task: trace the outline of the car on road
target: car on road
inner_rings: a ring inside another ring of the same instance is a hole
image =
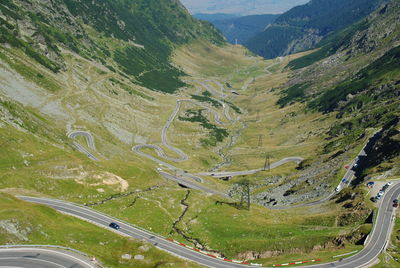
[[[393,202],[395,204],[399,204],[399,200],[398,199],[394,199]]]
[[[343,178],[342,181],[342,183],[347,183],[349,181],[345,178]]]
[[[117,223],[113,222],[112,221],[109,225],[109,227],[113,228],[114,229],[119,230],[120,228],[120,227]]]
[[[339,187],[338,185],[335,190],[337,192],[339,192],[341,189],[340,185]]]
[[[373,188],[373,187],[375,183],[376,182],[368,182],[367,185],[367,187],[372,188]]]

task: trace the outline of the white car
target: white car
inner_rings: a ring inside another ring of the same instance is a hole
[[[378,195],[376,195],[380,197],[384,195],[384,191],[379,191]]]
[[[162,171],[162,169],[161,168],[157,168],[158,171]]]
[[[394,183],[390,181],[386,183],[388,184],[386,185],[390,186]]]
[[[339,187],[338,185],[335,190],[337,192],[339,192],[341,189],[340,185]]]

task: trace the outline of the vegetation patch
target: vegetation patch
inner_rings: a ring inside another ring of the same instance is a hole
[[[154,98],[147,95],[146,94],[139,91],[127,85],[119,80],[115,78],[110,78],[109,80],[113,83],[118,85],[129,94],[131,95],[135,95],[151,101],[155,100],[154,99]],[[113,92],[113,94],[117,95],[115,91],[111,91]]]
[[[330,112],[337,108],[340,101],[344,101],[349,94],[353,95],[369,89],[382,83],[384,81],[390,81],[397,78],[400,74],[400,46],[392,49],[383,56],[359,72],[353,77],[341,83],[334,88],[325,92],[321,96],[310,103],[309,106],[322,112]]]
[[[242,114],[242,112],[240,108],[231,102],[224,100],[224,102],[228,104],[236,113],[241,114]]]
[[[229,136],[229,131],[223,128],[219,128],[216,126],[210,123],[209,120],[201,113],[205,110],[203,109],[199,109],[201,110],[187,110],[184,117],[180,116],[179,115],[179,120],[183,121],[200,123],[200,125],[204,128],[208,130],[210,130],[208,139],[201,139],[201,142],[204,147],[215,147],[219,142],[223,142],[224,139]]]
[[[191,95],[192,98],[198,101],[203,102],[209,103],[213,106],[217,108],[221,108],[222,106],[222,104],[216,100],[212,98],[211,97],[211,93],[207,91],[203,92],[202,91],[202,95]]]
[[[310,85],[306,84],[296,84],[283,91],[282,94],[283,96],[278,100],[277,104],[282,108],[289,104],[293,103],[295,101],[301,100],[305,95],[305,89]]]

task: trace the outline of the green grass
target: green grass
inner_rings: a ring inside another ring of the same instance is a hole
[[[328,241],[337,235],[339,231],[344,229],[334,226],[335,210],[329,211],[324,213],[307,216],[307,209],[279,211],[273,211],[253,205],[250,211],[244,210],[240,210],[228,205],[221,205],[214,203],[219,198],[214,198],[200,201],[197,194],[190,196],[189,202],[190,208],[184,221],[185,227],[192,236],[200,238],[210,247],[216,250],[223,252],[226,256],[234,258],[241,252],[252,251],[258,252],[273,251],[279,251],[286,252],[293,248],[297,248],[304,252],[310,252],[315,245],[321,245]],[[284,221],[285,225],[280,224]]]
[[[358,73],[355,77],[348,79],[334,88],[323,93],[322,96],[311,102],[309,106],[323,112],[330,112],[337,108],[339,102],[346,99],[349,94],[356,94],[367,89],[375,87],[385,82],[389,82],[398,78],[400,74],[400,46],[392,49],[383,56],[360,71]]]
[[[190,110],[186,111],[186,113],[184,117],[183,116],[179,116],[179,120],[183,121],[200,123],[201,126],[206,129],[209,130],[209,138],[207,139],[202,139],[201,141],[204,147],[215,147],[218,143],[223,142],[225,138],[229,137],[229,133],[227,129],[217,127],[217,126],[210,123],[209,120],[201,113],[205,110],[203,109],[200,110]]]
[[[29,81],[31,81],[38,85],[38,86],[47,90],[54,93],[62,89],[61,85],[52,77],[48,74],[34,68],[30,65],[26,64],[27,63],[14,58],[12,60],[6,56],[0,50],[0,58],[9,64],[12,68]]]
[[[306,84],[297,84],[295,85],[290,87],[282,92],[282,96],[283,95],[278,101],[277,104],[282,108],[291,103],[295,101],[300,100],[305,97],[305,89],[310,85]]]
[[[0,208],[0,221],[11,222],[17,226],[19,232],[26,233],[28,240],[25,241],[12,234],[8,233],[5,229],[0,228],[0,244],[26,244],[55,245],[69,247],[84,252],[90,256],[94,256],[108,267],[169,267],[172,265],[175,267],[201,267],[173,256],[154,247],[150,244],[141,242],[137,240],[124,237],[76,218],[59,213],[52,209],[45,206],[28,203],[18,200],[7,194],[0,193],[0,201],[2,205]],[[124,260],[120,258],[124,254],[130,254],[133,256],[138,254],[146,256],[144,261],[136,260]],[[145,245],[149,250],[144,250],[139,247]]]
[[[154,101],[154,98],[149,96],[148,95],[144,93],[134,89],[133,87],[129,86],[115,78],[110,78],[109,80],[114,84],[119,85],[120,87],[131,95],[135,95],[147,100],[152,101]],[[115,92],[114,93],[115,95]]]
[[[233,103],[225,100],[223,101],[228,104],[237,114],[242,114],[242,112],[240,108]]]
[[[391,243],[388,247],[386,251],[386,253],[381,254],[379,258],[380,262],[380,263],[372,267],[375,268],[398,267],[400,266],[400,219],[398,216],[395,221],[395,226],[394,224],[393,232],[391,238]]]
[[[202,96],[196,95],[191,95],[191,97],[195,100],[199,101],[200,102],[204,102],[209,103],[213,106],[217,108],[221,108],[222,107],[221,103],[214,99],[210,98],[210,97],[207,93],[208,91],[205,92],[204,91]]]

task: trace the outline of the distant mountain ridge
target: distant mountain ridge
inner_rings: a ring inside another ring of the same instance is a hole
[[[212,23],[215,27],[221,31],[230,43],[235,44],[236,42],[239,44],[244,44],[252,37],[256,34],[264,30],[267,26],[275,21],[275,19],[279,17],[279,15],[272,14],[258,15],[253,15],[241,17],[228,18],[224,19],[217,19],[220,17],[225,17],[221,16],[208,15],[206,14],[201,16],[195,14],[195,17],[201,19],[206,20]]]
[[[236,14],[240,16],[254,15],[259,14],[280,14],[286,11],[295,6],[307,3],[310,0],[231,0],[227,1],[215,0],[181,0],[182,3],[190,10],[192,14],[204,13],[209,14],[221,13],[230,14]]]
[[[211,22],[223,20],[225,20],[239,18],[240,16],[236,14],[217,13],[213,14],[201,13],[197,13],[193,15],[193,16],[198,19]]]
[[[271,25],[264,31],[258,34],[249,40],[246,45],[251,51],[266,58],[272,58],[287,55],[315,47],[321,39],[331,33],[342,29],[363,18],[371,13],[378,5],[382,1],[378,0],[313,0],[307,4],[293,8],[283,14]]]

